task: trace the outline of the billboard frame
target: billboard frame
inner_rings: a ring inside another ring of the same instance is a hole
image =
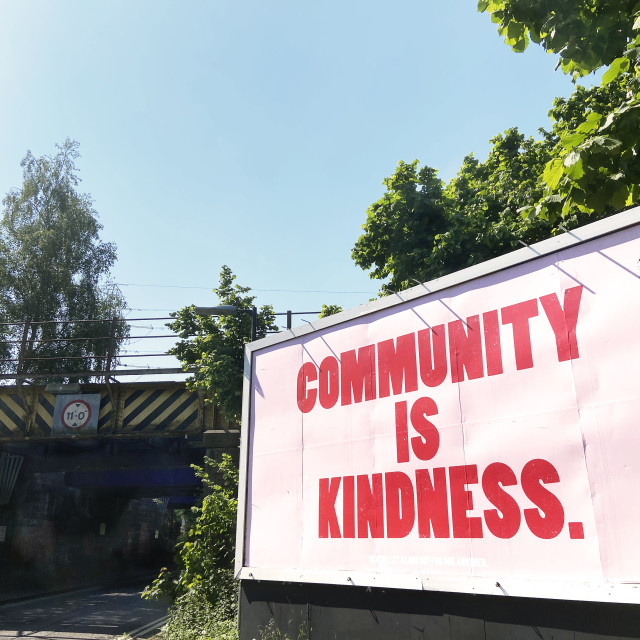
[[[454,577],[333,570],[317,571],[247,566],[245,562],[247,527],[247,500],[250,445],[251,393],[253,365],[255,357],[261,350],[299,338],[412,301],[430,296],[456,286],[517,266],[532,262],[565,249],[586,243],[640,224],[640,206],[623,212],[564,233],[448,275],[342,312],[247,344],[245,349],[239,484],[235,571],[237,580],[248,580],[356,586],[360,587],[408,589],[422,591],[443,591],[472,594],[558,599],[567,599],[567,593],[572,593],[571,600],[640,604],[640,576],[637,583],[510,579],[504,582],[488,577]]]

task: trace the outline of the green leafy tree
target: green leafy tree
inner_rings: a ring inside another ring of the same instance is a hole
[[[194,640],[204,637],[235,638],[235,617],[237,610],[237,589],[233,574],[237,504],[238,471],[229,455],[223,454],[220,462],[205,458],[203,467],[192,465],[202,482],[204,496],[201,505],[192,508],[188,518],[189,524],[177,546],[176,569],[163,568],[153,583],[144,590],[143,597],[148,598],[168,597],[172,603],[164,636],[166,640]]]
[[[220,277],[220,285],[212,290],[218,297],[221,305],[232,305],[240,311],[235,315],[225,316],[199,316],[191,306],[172,314],[176,319],[168,325],[182,338],[168,353],[176,356],[186,368],[197,366],[197,372],[187,381],[190,389],[202,389],[207,397],[218,405],[226,419],[233,422],[240,421],[243,381],[244,345],[251,339],[251,311],[255,297],[247,295],[251,288],[234,284],[235,277],[229,267],[223,265]],[[270,331],[278,331],[272,306],[262,306],[257,313],[256,328],[257,338],[262,338]]]
[[[616,95],[616,103],[597,106],[583,113],[582,121],[559,135],[560,146],[545,168],[542,178],[545,188],[542,198],[536,203],[530,203],[525,215],[545,217],[555,221],[572,217],[580,213],[600,217],[640,202],[640,143],[637,133],[640,128],[640,4],[637,0],[560,0],[556,2],[540,2],[536,0],[479,0],[478,9],[489,14],[508,44],[516,51],[523,51],[531,41],[540,44],[547,52],[559,54],[559,67],[575,79],[597,70],[606,68],[602,78],[602,88],[613,85],[612,95]]]
[[[640,129],[640,112],[636,107],[627,109],[627,81],[622,78],[616,78],[590,91],[578,86],[568,101],[557,99],[550,113],[558,141],[552,157],[546,165],[540,179],[544,187],[543,195],[537,203],[530,204],[522,212],[527,217],[544,217],[554,222],[579,218],[595,220],[609,215],[640,202],[640,162],[637,155],[640,151],[636,131]]]
[[[638,0],[567,0],[542,1],[538,0],[478,0],[478,11],[489,13],[492,21],[497,24],[499,33],[505,38],[505,42],[517,52],[523,52],[527,47],[530,40],[542,46],[547,52],[559,54],[559,64],[564,72],[579,77],[610,64],[625,52],[630,39],[634,37],[634,26],[640,7]]]
[[[352,257],[357,265],[365,269],[371,269],[370,276],[375,279],[391,278],[387,288],[392,291],[400,287],[400,282],[417,275],[418,266],[424,262],[424,252],[431,250],[438,234],[446,228],[446,214],[443,198],[443,182],[436,177],[436,170],[426,166],[419,168],[417,160],[409,164],[401,161],[393,175],[383,181],[386,191],[383,197],[369,207],[363,228],[365,232],[358,240],[352,252]]]
[[[551,233],[548,221],[524,221],[518,210],[543,192],[538,180],[554,145],[553,136],[547,135],[540,141],[526,138],[514,128],[493,139],[493,147],[486,161],[482,163],[472,156],[466,157],[457,176],[446,185],[437,178],[435,168],[419,167],[417,160],[410,164],[400,162],[394,175],[383,182],[387,189],[383,197],[369,207],[363,235],[357,240],[351,256],[359,267],[369,269],[372,279],[390,279],[382,287],[382,293],[391,293],[440,276],[512,250],[520,239],[529,243]]]
[[[369,207],[363,233],[353,248],[352,257],[359,266],[370,271],[371,278],[389,280],[381,286],[383,294],[397,291],[503,254],[519,247],[521,242],[530,244],[559,232],[558,223],[571,228],[619,210],[625,203],[614,194],[616,180],[611,180],[612,187],[606,187],[607,172],[604,160],[594,153],[590,205],[576,206],[579,190],[572,190],[572,203],[565,200],[558,189],[566,171],[581,169],[582,163],[566,167],[567,143],[573,139],[584,139],[585,122],[612,114],[626,95],[625,83],[618,79],[589,89],[579,86],[568,99],[556,99],[550,113],[551,131],[542,130],[540,139],[527,138],[514,128],[492,139],[492,147],[486,160],[482,162],[471,155],[465,158],[457,175],[446,185],[438,178],[434,168],[400,162],[394,175],[384,181],[386,191],[383,197]],[[597,212],[592,206],[596,201],[598,205]],[[559,165],[559,176],[553,173]],[[549,184],[557,191],[551,193]]]
[[[190,525],[178,545],[175,570],[163,569],[157,579],[144,592],[145,597],[168,596],[173,601],[164,635],[166,640],[195,640],[202,637],[236,638],[233,620],[237,605],[237,593],[232,570],[235,540],[238,472],[229,456],[224,455],[221,463],[206,459],[204,468],[194,467],[203,482],[205,496],[201,507],[192,508]],[[169,325],[181,338],[170,353],[178,357],[185,368],[196,367],[197,371],[187,384],[192,388],[202,389],[211,402],[215,402],[229,422],[239,422],[243,387],[244,347],[251,337],[251,312],[255,297],[248,295],[250,288],[234,284],[235,276],[229,267],[222,266],[219,287],[213,289],[221,305],[230,305],[239,310],[237,314],[222,316],[198,315],[193,307],[184,308],[173,315],[175,319]],[[269,332],[278,331],[272,306],[262,306],[256,315],[256,338],[262,338]],[[324,305],[321,317],[342,311],[337,305]]]
[[[99,234],[101,228],[90,196],[77,192],[79,181],[75,161],[78,157],[78,143],[67,139],[53,156],[34,157],[29,151],[22,162],[24,183],[21,188],[11,190],[4,199],[0,228],[0,320],[3,324],[2,372],[15,372],[17,359],[22,346],[21,373],[49,373],[51,379],[61,378],[60,373],[103,369],[110,349],[115,353],[127,334],[127,327],[123,322],[111,319],[120,317],[125,303],[118,289],[107,280],[116,258],[115,244],[100,241]],[[103,320],[89,324],[85,320]],[[61,324],[53,320],[68,321]]]
[[[189,531],[178,551],[182,566],[177,584],[178,594],[193,588],[198,588],[209,601],[219,601],[226,594],[220,589],[225,589],[228,582],[226,578],[234,563],[237,507],[238,470],[235,466],[230,455],[223,454],[221,463],[205,457],[205,468],[194,466],[197,475],[202,481],[205,495],[201,507],[194,507],[196,517],[195,524]]]

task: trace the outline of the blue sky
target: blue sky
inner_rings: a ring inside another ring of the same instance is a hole
[[[98,2],[68,0],[0,2],[0,79],[4,91],[0,106],[0,194],[21,184],[20,161],[29,148],[36,156],[55,153],[55,144],[69,137],[80,142],[81,190],[92,194],[103,228],[102,239],[117,242],[119,259],[112,273],[131,306],[131,316],[160,315],[188,304],[212,305],[221,265],[229,264],[241,284],[253,287],[259,304],[272,303],[277,311],[319,310],[323,303],[353,307],[374,296],[379,286],[351,262],[350,251],[360,233],[367,207],[383,194],[382,179],[392,173],[398,161],[416,159],[439,169],[442,179],[452,178],[467,153],[485,158],[491,137],[513,125],[532,135],[548,122],[547,113],[555,96],[571,94],[571,81],[554,68],[556,60],[535,46],[524,54],[515,54],[503,43],[487,15],[476,13],[475,2],[362,1],[309,3],[280,0],[265,2],[135,0]]]

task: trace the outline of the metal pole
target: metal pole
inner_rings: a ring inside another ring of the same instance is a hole
[[[23,373],[25,368],[24,365],[26,357],[27,342],[28,334],[30,326],[30,320],[28,320],[24,323],[23,332],[18,359],[17,368],[17,373],[19,377]]]
[[[257,307],[252,305],[251,312],[251,341],[255,341],[257,338]]]
[[[107,376],[105,376],[105,380],[107,378],[110,371],[111,371],[112,361],[114,356],[115,350],[115,336],[117,324],[119,319],[115,313],[112,318],[110,334],[110,338],[108,344],[107,359],[105,368],[107,372]]]

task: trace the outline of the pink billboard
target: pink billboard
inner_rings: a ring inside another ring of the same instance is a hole
[[[640,391],[635,364],[640,361],[640,226],[628,225],[619,222],[596,223],[568,235],[319,322],[309,328],[252,344],[245,391],[244,462],[237,566],[240,578],[377,586],[553,598],[640,602],[639,501],[634,492],[640,484]]]

